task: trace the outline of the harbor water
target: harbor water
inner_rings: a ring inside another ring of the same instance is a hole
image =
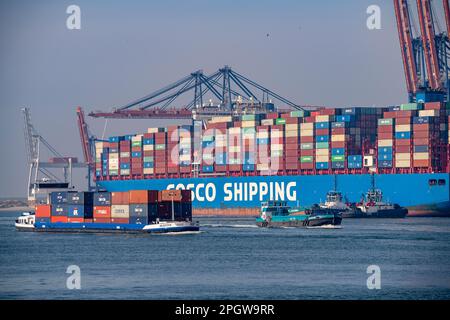
[[[450,218],[366,219],[344,219],[341,229],[256,228],[253,218],[211,217],[197,218],[203,228],[199,234],[177,235],[60,234],[15,231],[14,220],[21,212],[1,212],[0,217],[0,299],[376,299],[450,299]],[[380,268],[380,289],[369,289],[367,268],[373,264]],[[80,268],[81,289],[68,289],[67,279],[73,275],[65,272],[74,265]]]

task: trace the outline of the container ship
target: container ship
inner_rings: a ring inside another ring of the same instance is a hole
[[[261,201],[285,201],[291,206],[310,206],[319,202],[334,185],[335,177],[339,180],[339,190],[349,202],[358,202],[371,185],[371,177],[375,175],[376,187],[382,190],[385,199],[407,207],[410,216],[450,216],[449,161],[449,126],[450,104],[443,102],[425,102],[385,107],[321,108],[310,110],[213,117],[207,122],[193,120],[191,125],[170,126],[166,128],[150,128],[144,133],[112,137],[95,143],[95,179],[98,187],[112,192],[139,189],[169,190],[173,189],[192,190],[193,215],[258,215]]]

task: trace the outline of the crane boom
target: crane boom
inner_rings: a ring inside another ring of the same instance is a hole
[[[420,27],[421,31],[423,46],[425,61],[428,77],[429,85],[432,90],[441,90],[442,88],[440,77],[439,64],[438,60],[436,47],[435,42],[435,35],[433,19],[431,13],[431,7],[430,0],[417,0],[417,7]]]
[[[444,12],[446,22],[447,32],[447,37],[450,38],[450,4],[450,0],[443,0]]]
[[[91,151],[88,130],[87,125],[85,121],[84,112],[82,108],[81,107],[77,107],[76,112],[77,112],[78,122],[78,126],[81,140],[84,159],[87,164],[91,167],[94,164]]]
[[[412,38],[410,20],[409,14],[408,5],[406,0],[394,0],[395,14],[396,16],[398,32],[401,50],[408,93],[413,96],[417,92],[418,88],[418,82],[417,69],[416,64],[414,58],[414,53],[412,45]]]

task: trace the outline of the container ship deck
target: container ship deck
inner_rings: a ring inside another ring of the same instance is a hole
[[[192,125],[172,126],[165,128],[149,128],[146,133],[111,137],[106,141],[97,141],[95,148],[97,185],[109,191],[123,191],[135,189],[192,189],[194,215],[257,215],[261,201],[283,200],[292,205],[308,206],[320,202],[334,185],[334,176],[337,176],[338,188],[349,202],[358,202],[371,185],[371,174],[375,175],[376,187],[383,191],[385,199],[407,207],[410,215],[423,216],[450,216],[449,161],[449,104],[441,102],[425,102],[378,108],[370,107],[348,108],[321,108],[311,111],[294,111],[285,113],[249,114],[238,117],[225,116],[214,117],[204,126],[201,121],[193,121]]]

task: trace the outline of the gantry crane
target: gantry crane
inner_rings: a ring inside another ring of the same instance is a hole
[[[87,124],[85,121],[84,111],[81,107],[77,107],[76,111],[77,115],[77,119],[83,154],[85,163],[88,168],[88,173],[87,177],[88,181],[88,190],[92,190],[92,174],[95,170],[95,160],[93,157],[94,151],[95,137],[89,133],[89,129]]]
[[[47,195],[50,191],[66,190],[72,188],[72,168],[82,168],[86,166],[84,163],[78,163],[77,157],[64,157],[49,144],[44,137],[39,134],[32,124],[30,112],[28,108],[21,108],[24,121],[24,132],[29,170],[28,178],[27,193],[28,201],[32,204],[36,202],[39,195]],[[54,156],[47,161],[40,161],[41,147],[44,147]],[[54,169],[63,169],[63,178],[58,177],[58,175],[54,173]]]
[[[227,65],[210,75],[204,75],[202,70],[198,70],[168,85],[124,106],[114,108],[113,112],[104,112],[100,111],[92,112],[88,115],[94,117],[131,119],[140,118],[196,119],[202,120],[221,115],[239,115],[245,113],[264,113],[276,110],[272,100],[278,101],[285,104],[287,108],[301,110],[308,108],[316,108],[320,106],[300,106],[233,70]],[[193,99],[181,108],[177,108],[173,106],[175,100],[189,91],[193,91]],[[211,97],[208,102],[207,95]],[[218,102],[213,104],[213,99]]]
[[[450,95],[449,63],[450,53],[450,43],[449,39],[450,31],[450,23],[449,0],[443,0],[444,14],[447,28],[445,32],[436,33],[437,19],[432,0],[416,0],[418,18],[420,27],[420,34],[414,34],[412,29],[413,19],[407,0],[394,0],[394,5],[400,44],[409,99],[411,102],[429,99],[439,101],[447,101]]]

